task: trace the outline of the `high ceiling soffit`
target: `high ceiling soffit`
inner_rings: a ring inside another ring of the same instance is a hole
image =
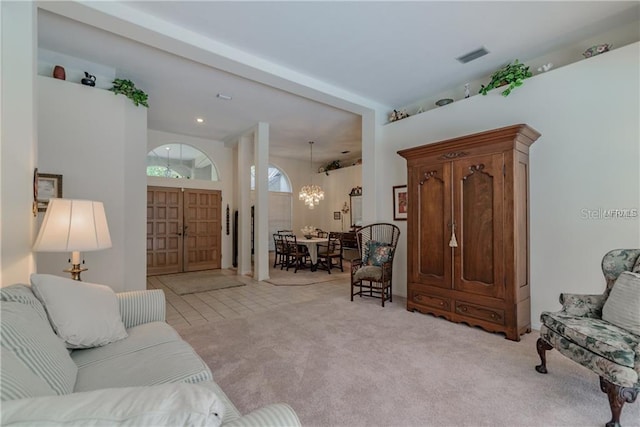
[[[307,141],[314,140],[314,158],[321,162],[360,155],[361,147],[361,115],[377,110],[379,122],[385,121],[387,111],[487,75],[513,58],[533,58],[638,20],[640,2],[211,2],[144,1],[138,2],[41,2],[40,7],[52,12],[39,13],[39,47],[113,67],[119,77],[130,78],[150,95],[149,128],[221,141],[230,140],[261,122],[270,123],[271,155],[305,160]],[[483,46],[491,53],[467,64],[460,64],[455,58]],[[215,97],[219,92],[234,97],[227,102]],[[195,124],[195,117],[204,117],[204,124]]]

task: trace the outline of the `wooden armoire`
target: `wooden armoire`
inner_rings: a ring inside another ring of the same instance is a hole
[[[529,147],[541,134],[524,124],[520,124],[403,150],[397,152],[407,160],[408,171],[407,276],[407,309],[440,316],[454,322],[461,322],[490,331],[504,333],[509,340],[520,341],[520,335],[531,331],[529,264]]]

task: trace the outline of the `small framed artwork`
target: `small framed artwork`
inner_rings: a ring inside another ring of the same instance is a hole
[[[406,184],[401,186],[393,186],[393,202],[394,216],[394,220],[407,220],[408,193]]]
[[[341,212],[339,211],[335,211],[337,212],[333,212],[334,221],[335,220],[340,220],[341,218]]]
[[[34,217],[38,216],[37,215],[38,209],[38,168],[34,168],[33,179],[33,195],[32,212]]]
[[[51,198],[62,198],[62,175],[38,173],[37,178],[37,198],[38,212],[45,212]]]

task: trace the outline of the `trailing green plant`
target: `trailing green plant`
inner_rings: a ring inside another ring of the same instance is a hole
[[[506,97],[510,94],[513,89],[522,85],[523,84],[523,80],[532,76],[532,74],[529,70],[529,66],[527,66],[516,59],[513,63],[508,64],[502,68],[493,73],[491,77],[491,81],[486,85],[482,85],[479,93],[486,95],[489,90],[506,85],[508,86],[501,94]]]
[[[136,88],[134,83],[130,80],[126,79],[115,79],[113,82],[113,87],[109,90],[117,94],[122,94],[126,96],[133,101],[135,106],[142,105],[148,108],[149,106],[147,100],[148,100],[148,96],[145,92],[140,89]]]
[[[325,166],[325,170],[333,170],[341,168],[341,165],[339,160],[334,160]]]

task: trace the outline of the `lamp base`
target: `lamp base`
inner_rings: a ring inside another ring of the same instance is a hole
[[[78,264],[72,264],[72,268],[66,269],[62,271],[67,272],[71,274],[73,280],[81,281],[81,272],[88,270],[87,268],[83,268]]]

